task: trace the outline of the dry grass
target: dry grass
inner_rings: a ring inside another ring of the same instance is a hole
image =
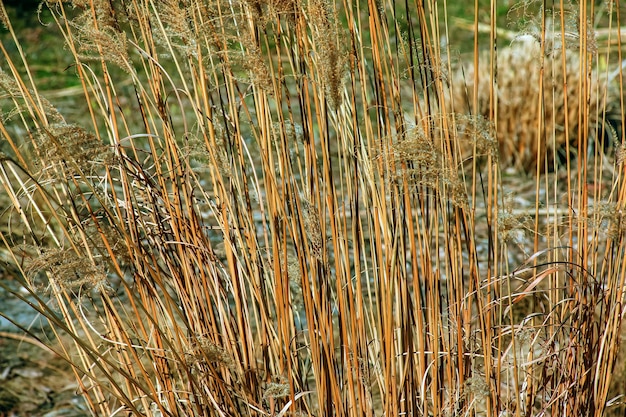
[[[87,123],[66,119],[39,91],[24,54],[15,59],[3,46],[1,139],[8,145],[0,161],[0,180],[10,206],[3,214],[3,257],[14,267],[62,342],[57,353],[68,360],[92,414],[100,416],[316,416],[407,415],[450,416],[599,416],[624,409],[613,377],[619,352],[624,296],[624,257],[623,107],[620,32],[606,41],[610,48],[600,49],[589,26],[596,13],[589,4],[567,5],[567,14],[544,9],[533,31],[507,49],[495,49],[495,2],[491,8],[490,46],[475,44],[473,63],[454,63],[449,46],[439,46],[449,24],[436,3],[289,1],[104,1],[48,2],[82,86]],[[532,185],[527,193],[512,195],[528,171]],[[619,27],[619,14],[610,3],[608,30]],[[613,139],[617,157],[600,142]]]

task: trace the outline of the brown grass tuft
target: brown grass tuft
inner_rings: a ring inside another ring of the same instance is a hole
[[[498,102],[497,117],[494,121],[501,165],[505,169],[511,167],[520,172],[535,172],[538,162],[541,171],[554,169],[569,157],[564,153],[577,151],[580,137],[580,129],[587,129],[591,134],[596,126],[603,123],[603,113],[597,108],[604,102],[608,84],[603,74],[595,72],[591,74],[588,84],[586,74],[581,74],[580,59],[584,58],[571,48],[567,52],[560,46],[550,44],[542,46],[536,38],[526,35],[513,40],[510,46],[501,49],[498,55],[497,66],[496,93]],[[468,92],[473,91],[475,75],[479,80],[477,117],[490,118],[494,110],[490,102],[490,64],[487,56],[483,55],[477,71],[470,65],[457,72],[451,82],[452,95],[449,107],[454,112],[465,114],[470,112]],[[589,102],[589,119],[579,120],[580,109],[586,108]],[[556,34],[549,39],[558,39],[560,35]]]

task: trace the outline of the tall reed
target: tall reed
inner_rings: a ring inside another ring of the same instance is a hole
[[[623,106],[619,10],[612,1],[603,12],[586,3],[539,7],[539,19],[522,40],[532,52],[510,54],[497,39],[496,1],[475,8],[473,57],[455,61],[455,45],[443,42],[450,26],[446,2],[244,0],[82,1],[46,2],[76,64],[69,69],[82,83],[84,119],[68,121],[40,91],[8,18],[3,21],[14,38],[17,56],[3,46],[1,139],[7,144],[1,159],[0,181],[11,205],[3,214],[4,227],[21,232],[3,236],[5,259],[15,266],[36,303],[15,292],[50,321],[61,343],[52,347],[70,363],[92,415],[101,416],[323,416],[606,415],[619,390],[610,388],[619,351],[624,295],[624,255]],[[606,41],[597,40],[589,23],[602,12],[608,28]],[[488,36],[479,37],[479,15],[491,15]],[[616,156],[597,143],[604,140],[614,141]],[[527,194],[517,196],[521,182],[531,185]]]

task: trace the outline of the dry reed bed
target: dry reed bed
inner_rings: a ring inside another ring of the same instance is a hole
[[[592,126],[608,106],[601,89],[591,76],[599,60],[588,31],[576,32],[577,58],[546,54],[546,18],[539,19],[537,59],[544,71],[527,78],[530,118],[521,120],[516,106],[510,108],[493,82],[499,62],[494,53],[482,56],[476,43],[474,72],[465,71],[465,99],[450,102],[449,75],[455,72],[439,45],[448,17],[431,2],[406,6],[394,3],[267,2],[127,1],[115,3],[92,0],[49,3],[54,21],[62,31],[84,91],[87,123],[66,120],[38,91],[25,56],[7,57],[0,79],[6,105],[0,131],[8,146],[2,157],[0,181],[11,204],[4,220],[19,220],[22,233],[4,237],[5,257],[20,270],[26,288],[39,300],[33,307],[49,318],[63,343],[55,349],[70,363],[93,415],[199,416],[366,415],[603,415],[615,393],[609,389],[619,348],[624,283],[621,158],[610,179],[587,156],[587,144],[597,137]],[[566,175],[536,175],[531,208],[522,217],[507,193],[501,173],[511,164],[540,174],[546,166]],[[524,139],[510,144],[511,119],[520,122]],[[576,13],[582,28],[595,12],[581,3]],[[567,77],[551,77],[546,67],[568,68]],[[568,79],[568,94],[546,95],[548,83],[558,93]],[[555,162],[556,149],[565,145],[564,161]],[[549,36],[566,39],[563,24]],[[608,68],[618,68],[612,55],[603,57]],[[132,91],[115,89],[131,79]],[[589,198],[603,204],[592,210]],[[611,25],[620,23],[612,10]]]

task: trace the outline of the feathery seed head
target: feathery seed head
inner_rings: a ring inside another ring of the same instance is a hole
[[[111,148],[105,145],[93,134],[88,132],[80,126],[61,123],[52,125],[45,129],[40,130],[35,137],[41,163],[45,164],[44,169],[56,167],[65,170],[69,176],[77,175],[76,168],[89,172],[96,165],[100,165],[111,162],[114,157]]]
[[[318,210],[314,203],[305,198],[302,202],[303,215],[304,225],[309,243],[309,245],[312,255],[319,260],[322,260],[323,242],[322,230],[320,223],[320,215]]]
[[[284,376],[280,376],[277,378],[275,378],[275,382],[269,382],[266,386],[263,395],[263,399],[278,398],[284,398],[290,396],[290,387],[287,380]]]
[[[102,267],[94,264],[89,258],[78,254],[71,250],[63,249],[46,249],[41,251],[40,255],[29,260],[26,266],[25,271],[30,279],[34,281],[41,272],[47,271],[49,280],[53,281],[62,288],[71,292],[77,291],[85,287],[86,289],[91,290],[103,291],[107,289],[107,277]]]

